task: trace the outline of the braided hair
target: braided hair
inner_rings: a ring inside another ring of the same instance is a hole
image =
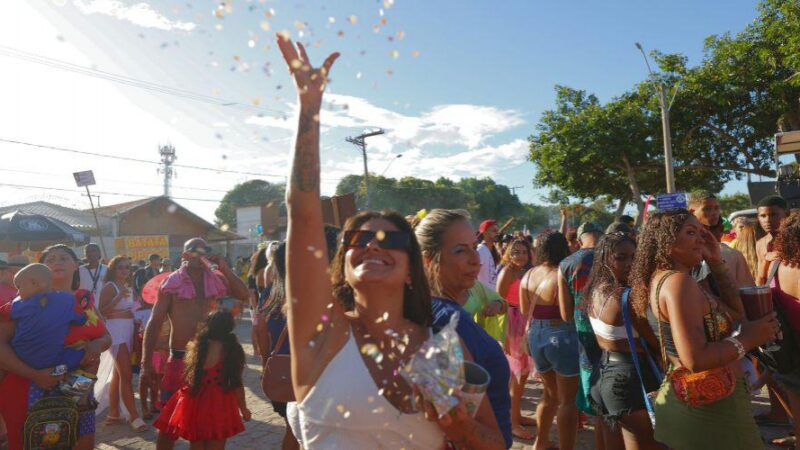
[[[644,319],[649,305],[650,291],[650,283],[654,274],[658,270],[670,270],[675,268],[675,263],[669,254],[682,227],[693,216],[687,209],[671,209],[673,210],[659,211],[652,215],[646,224],[642,233],[639,237],[638,245],[629,279],[629,283],[632,288],[631,303],[636,315]]]
[[[580,301],[579,308],[586,311],[595,300],[605,299],[612,295],[617,290],[623,286],[622,280],[617,280],[611,267],[615,248],[622,243],[628,242],[636,246],[636,242],[627,233],[621,232],[614,232],[603,235],[594,250],[594,257],[589,279],[582,292],[582,298],[590,299],[590,301]]]
[[[231,390],[242,386],[242,373],[244,369],[245,361],[244,352],[234,332],[235,321],[229,310],[219,310],[209,314],[204,325],[195,338],[189,345],[186,357],[186,365],[184,373],[184,380],[190,388],[190,393],[193,397],[198,394],[202,385],[205,361],[208,355],[210,341],[217,341],[222,343],[222,372],[221,387],[225,390]]]

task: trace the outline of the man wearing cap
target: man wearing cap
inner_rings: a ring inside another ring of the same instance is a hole
[[[581,387],[578,391],[576,402],[579,409],[585,413],[595,415],[589,403],[589,380],[594,366],[598,364],[602,353],[598,345],[586,311],[578,306],[581,301],[581,294],[590,274],[593,262],[594,250],[603,233],[602,227],[593,222],[585,222],[578,227],[577,236],[581,247],[577,251],[563,260],[559,267],[558,285],[559,291],[559,303],[563,320],[570,322],[574,321],[580,344],[580,369]],[[596,433],[601,433],[602,417],[597,425]]]
[[[0,306],[10,302],[17,296],[17,290],[13,283],[13,279],[16,273],[22,268],[29,264],[29,259],[23,255],[10,256],[8,262],[0,260]]]
[[[477,249],[480,259],[481,266],[478,278],[480,282],[491,289],[496,291],[496,285],[497,277],[496,264],[500,261],[500,256],[494,246],[495,240],[498,233],[497,221],[491,219],[487,219],[482,222],[479,227],[478,238],[480,242]]]

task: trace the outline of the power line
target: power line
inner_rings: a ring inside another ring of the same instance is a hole
[[[9,57],[68,71],[106,80],[138,88],[175,96],[190,100],[202,102],[218,106],[233,107],[258,111],[276,113],[286,117],[286,112],[231,100],[223,99],[191,91],[158,84],[122,75],[86,67],[60,60],[6,46],[0,45],[0,54]]]
[[[0,138],[0,142],[22,145],[37,148],[98,157],[155,165],[160,165],[161,163],[157,161],[136,158],[124,156],[106,154],[73,149],[63,147],[39,144],[16,140]],[[178,167],[186,169],[209,171],[223,173],[230,173],[242,175],[260,176],[269,177],[286,178],[286,175],[282,175],[263,173],[240,171],[180,164],[174,164],[173,167]]]
[[[18,189],[27,189],[31,190],[34,189],[39,190],[60,191],[76,193],[75,188],[63,188],[44,186],[28,185],[5,183],[0,183],[0,187],[6,187]],[[99,191],[93,191],[95,194],[124,196],[131,197],[147,197],[146,195],[115,192]],[[208,199],[196,198],[174,197],[169,197],[175,200],[199,201],[220,203],[221,199]]]
[[[161,187],[163,183],[153,183],[104,178],[96,177],[96,180],[101,181],[105,181],[113,183],[127,184],[132,185],[157,186]],[[5,172],[50,176],[63,176],[63,173],[44,172],[16,169],[0,168],[0,171]],[[172,188],[179,189],[202,191],[227,193],[230,190],[205,188],[201,187],[172,185]]]

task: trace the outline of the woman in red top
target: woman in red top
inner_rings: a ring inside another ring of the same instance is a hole
[[[527,344],[524,339],[526,321],[519,309],[520,283],[523,276],[530,265],[531,259],[531,250],[530,243],[524,239],[515,239],[507,248],[502,260],[504,267],[499,275],[497,286],[499,294],[507,300],[509,306],[508,313],[508,325],[504,348],[512,374],[509,386],[512,405],[511,414],[512,434],[519,438],[527,440],[533,439],[534,435],[522,425],[534,426],[536,422],[533,418],[521,417],[521,401],[525,384],[532,367],[532,361],[523,346]]]
[[[27,365],[20,360],[10,345],[15,331],[15,326],[4,306],[0,311],[0,367],[8,372],[0,384],[0,413],[7,423],[9,450],[19,450],[23,446],[23,429],[28,410],[35,401],[45,396],[61,395],[56,386],[61,378],[51,376],[52,368],[36,370]],[[52,287],[54,291],[69,291],[75,293],[75,309],[84,312],[89,318],[84,326],[72,327],[65,340],[65,346],[81,346],[86,352],[81,364],[84,370],[96,369],[100,354],[111,346],[111,338],[106,331],[103,322],[96,311],[91,294],[84,290],[76,290],[80,282],[77,276],[78,258],[68,246],[58,244],[45,249],[40,259],[53,273]],[[95,415],[94,409],[80,412],[76,450],[90,450],[94,447]]]
[[[782,222],[774,243],[775,250],[780,256],[780,260],[772,263],[779,264],[772,282],[773,297],[785,313],[789,329],[782,329],[784,335],[791,333],[800,342],[800,213],[795,212]],[[787,395],[791,412],[794,419],[794,448],[800,450],[800,443],[796,438],[800,433],[800,367],[796,367],[785,373],[773,373],[774,379],[783,387]]]

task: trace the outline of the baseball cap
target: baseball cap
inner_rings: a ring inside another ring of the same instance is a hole
[[[30,264],[30,261],[28,257],[23,255],[13,255],[8,260],[8,265],[12,267],[16,267],[21,268],[26,266]]]
[[[582,234],[595,232],[598,233],[603,234],[603,229],[599,225],[594,222],[584,222],[578,227],[577,234],[579,239]]]
[[[482,222],[481,223],[479,227],[479,234],[483,234],[487,229],[493,225],[496,225],[497,221],[492,219],[487,219]]]

